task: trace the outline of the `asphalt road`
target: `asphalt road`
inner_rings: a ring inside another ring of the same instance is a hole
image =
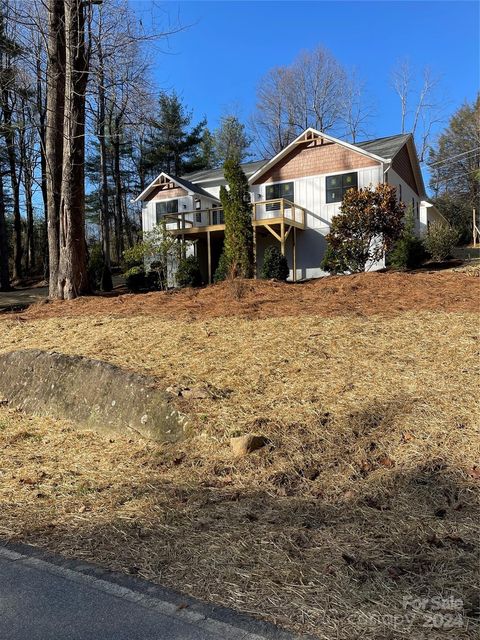
[[[282,630],[257,633],[255,628],[259,623],[255,621],[239,626],[235,611],[226,619],[215,619],[199,606],[170,601],[147,594],[155,590],[154,584],[148,589],[134,587],[151,584],[137,581],[128,587],[31,556],[0,547],[0,640],[266,640],[270,638],[281,640],[295,639]]]
[[[0,292],[0,310],[5,310],[13,308],[22,308],[46,298],[48,295],[48,287],[38,287],[34,288],[19,288],[15,289],[10,292]]]

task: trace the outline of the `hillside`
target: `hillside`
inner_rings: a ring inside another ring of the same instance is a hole
[[[50,349],[98,358],[132,370],[156,375],[161,386],[175,385],[177,407],[191,416],[193,439],[171,446],[75,430],[68,423],[22,415],[0,406],[1,537],[30,543],[165,584],[187,592],[329,640],[361,638],[387,640],[399,637],[391,616],[405,616],[404,597],[452,595],[464,601],[455,638],[477,637],[473,622],[476,549],[479,537],[479,356],[478,311],[480,279],[461,272],[405,274],[385,273],[333,278],[295,286],[269,282],[228,283],[195,291],[80,299],[73,302],[35,305],[23,313],[0,316],[0,352],[25,348]],[[229,438],[246,432],[265,436],[270,444],[244,458],[233,457]],[[430,629],[432,610],[414,613],[410,637],[452,638],[452,627]]]

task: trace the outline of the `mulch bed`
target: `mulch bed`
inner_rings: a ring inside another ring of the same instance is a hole
[[[252,319],[304,315],[326,316],[351,314],[368,316],[378,314],[390,316],[408,310],[478,311],[480,306],[480,279],[477,272],[419,272],[410,273],[388,272],[365,273],[348,276],[330,277],[298,284],[293,284],[265,281],[241,281],[227,282],[204,288],[142,294],[129,294],[112,297],[91,296],[64,302],[37,303],[21,314],[27,320],[52,317],[70,317],[90,315],[107,315],[124,316],[151,315],[171,319],[201,319],[228,316],[239,316]]]

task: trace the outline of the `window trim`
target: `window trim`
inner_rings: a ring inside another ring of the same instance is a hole
[[[295,192],[295,181],[293,180],[279,182],[266,184],[265,187],[265,200],[275,200],[279,199],[284,198],[290,201],[290,202],[294,202]],[[281,195],[270,197],[267,194],[268,189],[272,189],[277,188],[279,191],[281,187],[286,185],[291,185],[291,197],[286,197]],[[273,203],[265,205],[266,211],[275,211],[280,210],[280,203]]]
[[[160,223],[161,219],[168,215],[179,214],[179,198],[173,198],[169,199],[160,200],[155,202],[155,206],[156,224]],[[169,203],[176,203],[176,211],[169,211],[168,208]],[[166,205],[166,210],[163,212],[159,212],[159,205]]]
[[[340,173],[332,174],[325,176],[325,204],[337,204],[342,202],[345,194],[348,190],[353,188],[358,189],[358,171],[349,171]],[[333,178],[341,178],[341,186],[334,188],[328,187],[328,181]],[[349,185],[347,186],[343,185],[345,176],[355,176],[355,184]],[[340,191],[341,195],[340,199],[329,200],[329,192],[333,191]]]

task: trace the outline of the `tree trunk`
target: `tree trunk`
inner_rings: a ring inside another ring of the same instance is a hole
[[[41,62],[41,49],[39,45],[37,56],[36,64],[37,86],[37,110],[39,117],[39,124],[38,128],[40,141],[41,188],[44,211],[44,228],[42,254],[44,257],[44,273],[45,279],[48,275],[48,200],[47,177],[46,146],[46,128],[47,108],[44,96],[42,75]]]
[[[11,288],[10,284],[9,261],[9,248],[8,235],[5,214],[5,204],[3,186],[3,178],[0,174],[0,291],[9,291]]]
[[[58,298],[70,299],[89,292],[89,284],[87,270],[87,255],[85,237],[85,198],[84,175],[85,143],[85,100],[89,61],[85,40],[85,17],[83,0],[65,0],[65,93],[63,162],[59,236],[60,246],[58,281]]]
[[[106,143],[106,128],[105,124],[106,114],[105,77],[104,79],[101,42],[97,45],[100,64],[98,75],[98,133],[100,156],[100,172],[101,214],[100,221],[102,250],[105,270],[110,271],[111,262],[110,247],[109,203],[108,190],[107,152]]]
[[[33,151],[35,143],[33,132],[27,123],[31,123],[33,119],[32,113],[26,100],[22,97],[19,102],[18,111],[19,118],[18,125],[18,147],[20,163],[20,171],[21,181],[23,185],[24,203],[26,218],[26,241],[25,270],[28,275],[35,269],[35,248],[34,231],[33,208],[33,184],[34,162]]]
[[[16,143],[12,120],[12,110],[10,106],[10,92],[5,89],[2,96],[2,103],[4,126],[4,136],[6,144],[7,154],[11,185],[13,200],[14,242],[13,280],[19,280],[22,276],[22,258],[23,254],[22,239],[22,227],[20,211],[20,186],[17,171]]]
[[[114,165],[115,196],[116,224],[116,246],[117,258],[120,263],[124,248],[123,209],[122,204],[123,199],[122,194],[122,187],[120,163],[120,121],[117,116],[115,119],[115,129],[113,135]]]
[[[27,270],[34,272],[36,267],[35,254],[34,222],[33,215],[33,187],[32,189],[33,181],[31,167],[25,164],[24,169],[24,188],[25,206],[27,222]]]
[[[65,94],[65,21],[63,0],[48,0],[48,28],[47,98],[45,140],[46,186],[47,198],[47,222],[49,265],[49,298],[59,298],[58,285],[59,253],[59,224],[62,178],[63,154],[63,137]]]

